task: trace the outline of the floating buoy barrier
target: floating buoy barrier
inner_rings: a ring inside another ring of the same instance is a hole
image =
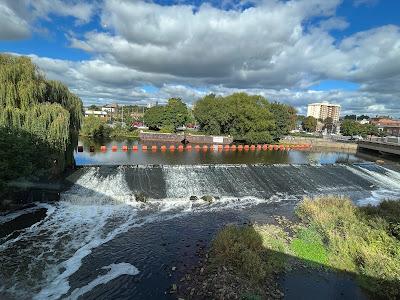
[[[278,144],[270,145],[266,144],[260,145],[221,145],[223,144],[215,145],[201,145],[203,146],[197,144],[193,147],[198,151],[203,150],[204,152],[208,151],[214,151],[214,149],[218,149],[219,152],[224,151],[246,151],[275,150],[288,151],[293,149],[298,150],[303,150],[307,149],[312,148],[312,144]],[[192,150],[192,145],[187,145],[185,146],[181,144],[177,146],[171,144],[168,149],[172,152],[178,150],[181,152],[185,150],[190,151]],[[141,148],[144,152],[150,149],[154,152],[158,151],[158,146],[156,145],[149,146],[145,145],[142,145]],[[84,146],[80,144],[77,148],[77,152],[84,152]],[[107,146],[103,145],[99,147],[101,152],[107,152]],[[111,148],[112,152],[118,152],[118,146],[114,144]],[[89,152],[95,152],[97,147],[90,145],[89,148]],[[127,152],[130,148],[126,145],[121,146],[122,151]],[[167,151],[167,145],[163,145],[159,147],[161,151]],[[139,145],[133,145],[132,148],[133,151],[138,151]]]

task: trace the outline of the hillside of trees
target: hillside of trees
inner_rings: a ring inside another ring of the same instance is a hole
[[[0,177],[0,183],[9,180],[19,177],[56,175],[65,170],[65,168],[74,164],[73,151],[77,144],[77,139],[83,116],[83,107],[80,99],[69,91],[67,87],[58,81],[47,80],[37,67],[28,57],[0,54],[0,167],[2,171]]]

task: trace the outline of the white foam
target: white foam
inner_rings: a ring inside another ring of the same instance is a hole
[[[68,297],[68,299],[74,300],[85,294],[89,292],[99,285],[108,283],[110,281],[122,275],[137,275],[140,271],[135,267],[128,263],[119,263],[117,264],[112,264],[104,267],[101,269],[107,269],[109,270],[106,274],[98,276],[97,278],[86,285],[80,288],[75,289]]]

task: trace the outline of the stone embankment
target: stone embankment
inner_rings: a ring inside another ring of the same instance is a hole
[[[315,149],[334,149],[343,151],[356,152],[358,148],[358,147],[357,143],[349,142],[341,142],[328,139],[318,138],[298,137],[294,137],[291,139],[285,139],[281,140],[281,143],[288,144],[309,144]]]
[[[178,143],[182,142],[186,138],[187,142],[191,143],[204,144],[230,144],[233,142],[233,138],[228,136],[219,136],[199,135],[195,135],[179,133],[159,133],[143,132],[139,132],[139,138],[143,141],[148,141]]]

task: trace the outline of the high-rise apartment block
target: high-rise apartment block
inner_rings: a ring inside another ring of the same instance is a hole
[[[329,117],[331,117],[335,123],[336,122],[339,121],[341,106],[338,104],[332,104],[325,102],[321,103],[314,103],[308,104],[307,116],[311,116],[317,119],[321,119],[324,120]]]

